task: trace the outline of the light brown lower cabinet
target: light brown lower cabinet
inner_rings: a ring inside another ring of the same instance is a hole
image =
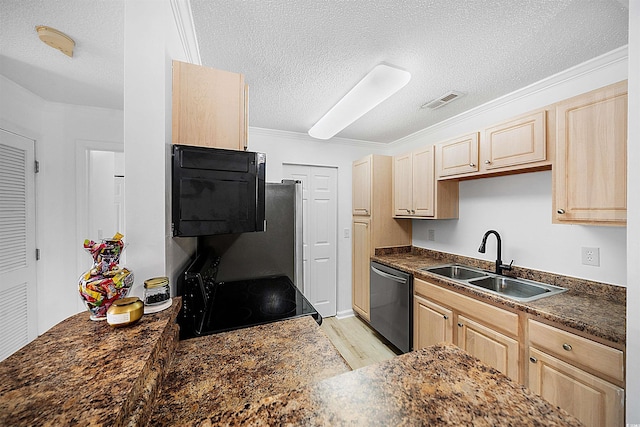
[[[587,427],[615,427],[624,425],[624,390],[600,378],[534,348],[529,349],[530,360],[529,364],[528,387],[551,403],[560,407],[579,419]]]
[[[523,313],[509,311],[414,277],[414,350],[442,342],[452,342],[480,360],[528,387],[551,403],[562,408],[577,418],[587,426],[617,427],[624,425],[624,351],[529,318]]]
[[[368,321],[370,320],[370,278],[369,271],[371,251],[371,240],[370,219],[366,217],[354,217],[352,227],[353,233],[352,260],[353,258],[352,285],[352,307],[363,318]]]
[[[414,345],[414,349],[418,349],[443,342],[453,343],[453,312],[449,309],[416,295],[414,298],[414,329],[413,333]]]
[[[414,350],[445,341],[454,343],[469,353],[518,382],[519,374],[518,315],[416,278],[414,278]]]
[[[469,319],[464,316],[459,315],[457,318],[457,325],[458,331],[457,336],[456,345],[484,362],[517,381],[518,379],[519,368],[518,364],[519,358],[519,350],[518,341],[492,329],[479,323]]]

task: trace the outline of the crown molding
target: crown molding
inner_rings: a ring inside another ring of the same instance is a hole
[[[311,137],[307,134],[303,133],[264,128],[254,127],[249,127],[250,136],[259,136],[270,137],[280,139],[284,139],[301,142],[324,144],[335,144],[369,148],[376,147],[382,149],[389,147],[389,145],[385,143],[334,137],[327,140],[321,140]]]
[[[461,123],[476,116],[504,106],[539,92],[553,88],[553,87],[598,71],[602,69],[613,65],[622,61],[628,61],[628,44],[553,75],[493,100],[435,124],[392,142],[387,147],[395,147],[418,139],[423,136],[444,128]]]
[[[174,19],[185,55],[189,63],[198,65],[202,65],[192,12],[189,0],[170,0],[171,9],[173,13]]]

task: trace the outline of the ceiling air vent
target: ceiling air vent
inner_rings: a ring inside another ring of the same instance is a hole
[[[464,96],[464,93],[459,92],[455,91],[449,91],[443,95],[422,105],[420,108],[423,109],[427,108],[432,109],[436,109],[441,107],[447,104],[460,97]]]

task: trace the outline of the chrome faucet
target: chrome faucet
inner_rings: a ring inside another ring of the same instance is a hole
[[[509,265],[503,265],[501,258],[501,238],[498,232],[494,230],[488,230],[484,235],[480,246],[477,252],[485,253],[485,249],[487,237],[491,234],[495,234],[497,241],[497,256],[495,268],[495,274],[501,275],[503,270],[512,270],[513,259]]]

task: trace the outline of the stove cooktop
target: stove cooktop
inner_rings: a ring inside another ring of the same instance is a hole
[[[313,316],[317,322],[321,323],[322,319],[315,309],[294,285],[286,275],[274,277],[251,279],[234,282],[225,282],[216,284],[213,296],[200,324],[196,331],[197,335],[204,335],[216,333],[308,315]]]

